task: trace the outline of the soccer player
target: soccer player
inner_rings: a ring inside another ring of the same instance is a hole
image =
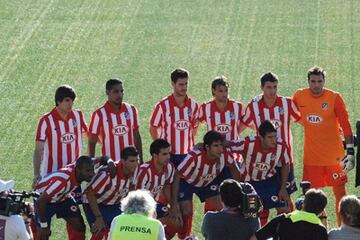
[[[175,168],[172,162],[170,162],[170,144],[163,139],[157,139],[152,142],[150,146],[150,152],[152,159],[140,166],[139,173],[136,180],[136,189],[142,189],[149,190],[154,198],[157,202],[157,216],[166,226],[165,231],[168,239],[171,239],[175,233],[174,228],[170,225],[180,225],[181,220],[177,197],[177,188],[175,185]],[[169,203],[170,209],[166,208]]]
[[[188,230],[183,238],[190,236],[191,234],[192,219],[187,217],[192,211],[192,204],[193,193],[195,193],[203,203],[206,199],[217,210],[221,210],[223,206],[218,190],[220,183],[228,177],[223,171],[225,167],[228,167],[234,179],[240,181],[240,172],[233,158],[232,153],[228,150],[224,150],[224,138],[219,132],[212,130],[204,134],[203,143],[203,148],[199,149],[195,149],[189,153],[177,168],[180,176],[179,200],[182,204],[183,210],[183,225],[185,225],[184,229]]]
[[[291,159],[293,159],[292,142],[292,136],[290,126],[291,119],[297,123],[300,119],[300,114],[295,104],[291,98],[277,95],[277,88],[279,80],[278,76],[271,72],[267,72],[260,77],[262,94],[254,98],[247,106],[243,120],[244,124],[251,128],[255,129],[259,136],[259,127],[264,120],[269,120],[273,122],[277,129],[277,137],[285,141],[289,148]],[[290,165],[288,192],[291,194],[297,190],[294,172],[294,164],[291,160]],[[268,218],[266,210],[261,217],[266,219]],[[290,209],[294,211],[294,204],[291,200]],[[278,168],[279,174],[282,171]]]
[[[224,76],[220,76],[215,78],[212,82],[211,87],[213,98],[213,100],[207,102],[201,105],[199,113],[199,122],[205,122],[207,127],[207,131],[214,130],[224,135],[226,141],[230,141],[239,139],[239,135],[244,127],[242,123],[242,118],[244,109],[242,103],[228,99],[229,84]],[[211,206],[211,204],[206,201],[204,207],[204,212],[212,210],[216,210],[216,206]]]
[[[111,223],[114,217],[121,214],[120,205],[121,200],[127,195],[130,190],[134,188],[134,181],[137,174],[139,159],[139,154],[134,146],[124,147],[121,153],[122,161],[115,161],[116,173],[113,178],[109,169],[100,170],[84,190],[83,208],[88,222],[93,231],[91,238],[92,240],[103,239],[103,237],[107,238]],[[88,202],[93,202],[98,203],[91,206]],[[104,231],[101,230],[105,227]]]
[[[78,110],[73,110],[73,104],[76,98],[76,94],[73,88],[67,85],[62,85],[55,91],[55,102],[56,106],[50,112],[45,114],[40,120],[37,129],[35,141],[35,148],[33,160],[34,168],[33,188],[41,178],[48,174],[58,170],[68,164],[72,163],[81,155],[82,145],[82,135],[87,132],[87,126],[82,112]]]
[[[332,186],[336,201],[336,210],[338,223],[340,226],[341,220],[338,211],[339,200],[346,194],[345,189],[345,184],[347,181],[347,172],[353,169],[355,160],[353,136],[348,113],[340,93],[324,88],[326,76],[325,72],[321,67],[315,66],[308,70],[308,81],[309,87],[305,89],[300,89],[296,91],[293,98],[299,108],[302,118],[301,122],[304,129],[304,133],[303,180],[310,181],[314,188],[320,188],[328,186]],[[345,139],[346,145],[346,156],[344,153],[341,130]]]
[[[38,226],[38,234],[41,240],[49,238],[51,231],[50,232],[51,217],[56,214],[57,218],[63,218],[68,224],[67,226],[71,225],[72,227],[68,229],[68,239],[73,240],[78,240],[85,239],[85,225],[79,209],[75,201],[70,193],[84,181],[90,181],[94,174],[94,164],[91,158],[86,156],[81,156],[75,163],[68,165],[61,169],[46,176],[36,185],[35,190],[41,194],[35,203],[35,219]]]
[[[92,114],[91,121],[89,128],[89,133],[88,152],[90,156],[95,156],[95,148],[98,140],[100,140],[102,147],[102,155],[105,155],[116,161],[121,160],[121,152],[126,146],[134,145],[139,153],[141,164],[142,162],[142,143],[139,131],[139,123],[138,112],[135,106],[125,102],[123,102],[124,90],[124,85],[122,80],[116,79],[111,79],[106,82],[106,93],[108,100],[103,106],[98,109]]]
[[[264,211],[269,212],[269,209],[274,208],[282,208],[290,205],[290,200],[288,192],[286,188],[289,171],[289,165],[291,161],[291,156],[287,144],[282,140],[277,138],[277,130],[275,125],[267,119],[259,127],[259,136],[251,137],[230,142],[229,145],[232,151],[241,154],[243,158],[243,162],[241,164],[241,180],[248,182],[253,186],[258,194],[261,198],[264,206]],[[267,221],[268,212],[267,214],[262,214],[261,223],[262,227]],[[276,166],[281,165],[281,181],[279,178]]]
[[[150,129],[149,127],[150,134],[153,140],[160,138],[164,139],[171,144],[171,160],[175,166],[179,165],[185,157],[187,153],[191,151],[194,145],[194,138],[198,125],[198,116],[199,106],[194,100],[187,95],[188,84],[190,76],[188,71],[179,67],[171,73],[171,82],[173,89],[173,93],[166,97],[156,104],[150,120]],[[180,235],[183,235],[191,229],[180,229]],[[188,218],[192,218],[192,214],[187,216]]]

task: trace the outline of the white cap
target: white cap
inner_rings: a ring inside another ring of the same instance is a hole
[[[9,191],[9,190],[14,188],[15,182],[14,180],[10,180],[6,181],[0,179],[0,192],[2,192]]]

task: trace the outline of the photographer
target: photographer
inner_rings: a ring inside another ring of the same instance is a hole
[[[32,239],[32,234],[29,226],[26,226],[23,219],[21,215],[13,215],[7,216],[0,214],[0,239],[13,240],[27,240]],[[6,212],[6,201],[8,196],[8,192],[13,188],[15,183],[13,180],[7,181],[0,180],[0,209],[1,213]]]
[[[204,217],[201,229],[206,240],[220,239],[227,240],[248,240],[259,228],[259,219],[256,217],[245,217],[244,211],[244,206],[242,206],[244,195],[242,188],[246,185],[241,186],[240,183],[232,179],[227,179],[222,182],[220,186],[220,191],[221,199],[225,206],[220,212],[207,212]],[[252,187],[247,184],[247,187]]]

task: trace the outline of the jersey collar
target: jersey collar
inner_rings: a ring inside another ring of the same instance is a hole
[[[106,110],[107,111],[115,114],[119,113],[124,112],[126,107],[124,102],[122,102],[122,104],[119,110],[120,111],[114,111],[114,110],[111,106],[108,100],[104,105],[104,106]]]

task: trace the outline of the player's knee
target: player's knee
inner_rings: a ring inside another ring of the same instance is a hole
[[[180,204],[180,208],[183,215],[188,215],[192,214],[192,202],[188,200],[184,200],[186,201],[182,201],[178,204]]]
[[[85,232],[86,228],[84,221],[82,218],[69,218],[71,219],[66,219],[67,223],[69,226],[70,227],[75,230],[79,232]]]

